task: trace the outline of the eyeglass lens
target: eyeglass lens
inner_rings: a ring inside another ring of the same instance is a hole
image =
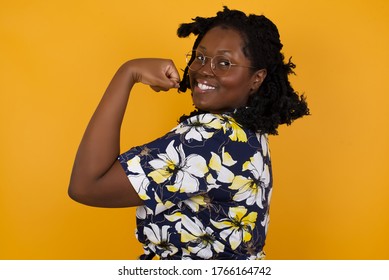
[[[189,68],[193,71],[197,71],[204,66],[205,66],[209,59],[210,59],[211,67],[212,70],[215,75],[220,76],[224,75],[228,72],[231,67],[231,63],[228,57],[221,55],[217,55],[213,57],[209,57],[204,55],[204,54],[199,51],[192,51],[186,54],[186,61]]]

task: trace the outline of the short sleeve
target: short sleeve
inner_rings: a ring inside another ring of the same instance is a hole
[[[179,134],[172,132],[154,141],[144,145],[133,148],[119,156],[119,160],[128,178],[136,191],[147,207],[156,215],[170,208],[180,202],[187,199],[192,196],[207,192],[207,185],[205,179],[208,169],[207,162],[203,155],[193,152],[189,152],[185,149]]]

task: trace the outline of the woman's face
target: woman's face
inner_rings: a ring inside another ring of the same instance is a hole
[[[196,108],[213,113],[220,113],[238,108],[246,105],[249,95],[254,92],[253,87],[258,78],[256,73],[252,73],[251,68],[232,66],[225,76],[218,77],[212,71],[209,57],[213,57],[217,55],[223,55],[229,58],[232,64],[244,66],[252,66],[249,60],[242,51],[244,44],[243,40],[239,32],[233,29],[226,29],[218,26],[209,30],[200,42],[197,49],[207,57],[206,64],[196,71],[189,70],[189,75],[193,102]]]

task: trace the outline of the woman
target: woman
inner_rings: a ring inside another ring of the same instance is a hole
[[[120,207],[137,206],[137,237],[145,249],[141,259],[151,259],[156,255],[162,259],[262,259],[267,229],[269,205],[272,187],[271,166],[266,134],[277,134],[278,124],[289,124],[296,119],[309,114],[305,100],[294,91],[287,79],[295,65],[290,62],[284,63],[277,27],[264,16],[249,15],[226,8],[210,19],[198,17],[191,23],[181,25],[177,33],[181,37],[197,34],[193,49],[187,55],[187,65],[181,83],[178,71],[172,61],[163,59],[136,59],[124,63],[113,78],[87,128],[77,153],[68,193],[74,200],[88,205],[104,207]],[[156,91],[178,88],[182,91],[191,90],[195,111],[188,116],[181,116],[179,125],[163,136],[143,146],[135,147],[120,155],[120,129],[131,89],[137,82],[149,85]]]

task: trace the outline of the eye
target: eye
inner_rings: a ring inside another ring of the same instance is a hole
[[[231,65],[231,63],[229,59],[225,57],[218,57],[216,61],[216,64],[218,68],[223,69],[229,69]]]
[[[196,54],[195,59],[200,62],[202,63],[205,62],[205,56],[201,54]]]

